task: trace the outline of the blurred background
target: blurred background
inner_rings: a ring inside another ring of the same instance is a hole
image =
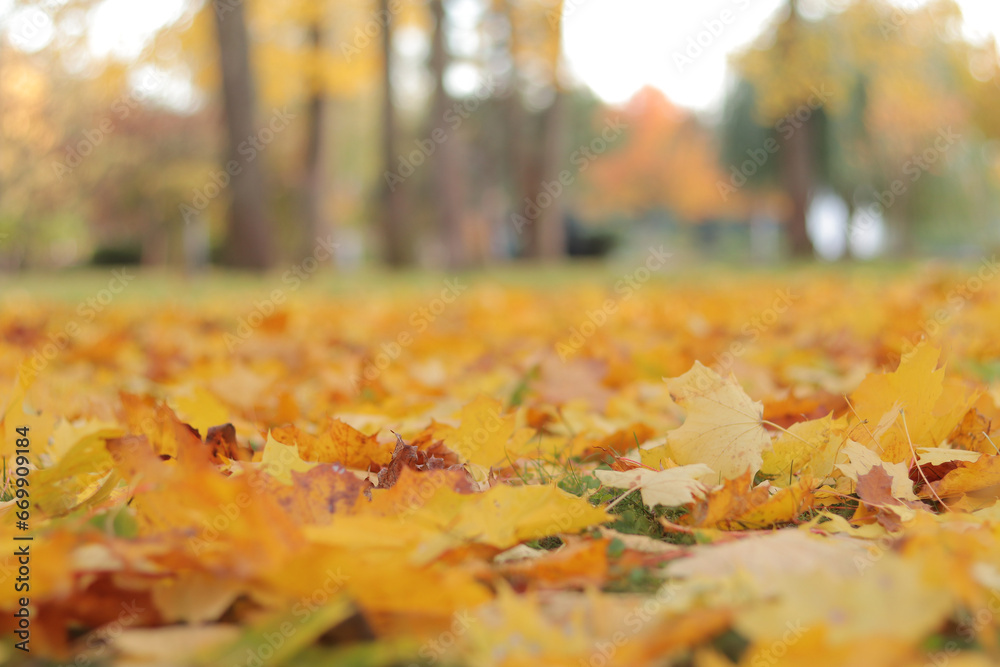
[[[785,258],[968,257],[1000,248],[1000,65],[994,36],[1000,31],[1000,6],[993,0],[713,0],[694,4],[654,0],[54,0],[0,0],[0,271],[134,263],[196,271],[214,263],[260,271],[330,253],[336,266],[347,269],[372,264],[458,268],[503,262],[644,252],[653,243],[699,257],[769,262]]]

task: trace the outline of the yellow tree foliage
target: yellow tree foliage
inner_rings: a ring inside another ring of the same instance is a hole
[[[967,96],[976,87],[968,66],[972,47],[956,37],[962,14],[953,0],[938,0],[908,12],[881,0],[851,2],[846,9],[814,21],[788,13],[751,48],[733,58],[734,68],[754,86],[760,123],[771,126],[804,105],[814,104],[818,98],[827,112],[838,117],[853,107],[859,82],[865,87],[865,127],[889,156],[905,156],[927,146],[928,137],[949,126],[959,127],[969,121],[970,111]]]
[[[510,49],[516,68],[551,85],[559,87],[559,72],[562,43],[562,16],[563,0],[495,0],[494,6],[505,12],[511,25]]]
[[[262,109],[297,102],[317,88],[332,97],[351,97],[366,92],[370,93],[377,87],[383,25],[387,22],[419,22],[419,13],[412,0],[391,1],[389,16],[381,15],[374,1],[314,3],[301,0],[284,3],[251,2],[247,2],[252,65],[255,71]],[[219,78],[212,11],[225,11],[225,3],[206,3],[198,12],[161,35],[159,40],[179,39],[192,64],[197,84],[205,90],[216,90]],[[324,48],[318,51],[310,45],[307,34],[310,26],[316,24],[323,33]]]

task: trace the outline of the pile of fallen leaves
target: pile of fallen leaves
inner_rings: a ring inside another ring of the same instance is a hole
[[[613,280],[544,288],[467,282],[324,294],[319,288],[262,305],[260,290],[184,304],[122,299],[88,320],[72,301],[37,302],[15,289],[0,298],[0,403],[5,464],[0,508],[0,660],[81,665],[570,665],[991,665],[1000,659],[1000,286],[942,269],[919,276],[811,273],[647,282],[626,290]],[[30,528],[18,529],[16,451],[28,436]],[[30,593],[15,590],[19,567],[15,537],[30,536]],[[15,647],[21,597],[30,596],[30,655]]]

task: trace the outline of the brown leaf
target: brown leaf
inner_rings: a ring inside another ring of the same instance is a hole
[[[949,435],[948,439],[954,448],[977,452],[989,455],[996,454],[996,448],[991,444],[987,435],[990,431],[991,421],[976,409],[972,408],[963,416],[962,420]]]
[[[859,475],[856,487],[857,494],[866,507],[859,507],[854,516],[854,520],[859,521],[873,514],[880,525],[890,531],[897,531],[902,527],[903,517],[909,514],[905,509],[891,509],[902,508],[914,509],[918,507],[927,508],[924,504],[917,501],[907,501],[896,498],[892,492],[893,477],[880,465],[875,465],[866,473]]]
[[[397,433],[397,443],[389,464],[381,469],[378,474],[379,488],[389,488],[396,484],[402,471],[407,468],[417,471],[460,469],[463,467],[457,464],[447,465],[444,459],[435,456],[429,451],[419,449],[415,446],[406,444]],[[440,451],[446,451],[453,457],[452,453],[444,448],[439,441],[434,447]]]
[[[652,438],[655,434],[655,429],[641,422],[636,422],[625,428],[618,430],[602,439],[593,449],[609,453],[616,457],[620,457]]]
[[[207,432],[204,441],[209,447],[213,461],[217,463],[223,463],[223,457],[233,460],[244,461],[250,461],[253,457],[253,452],[249,447],[242,445],[237,441],[235,427],[230,423],[210,427]]]
[[[321,464],[316,466],[306,473],[292,471],[291,476],[294,483],[290,486],[278,483],[272,486],[271,493],[294,521],[303,525],[324,525],[330,523],[333,515],[339,512],[349,512],[357,502],[364,490],[371,487],[370,482],[361,479],[338,465]]]
[[[972,494],[978,497],[1000,497],[1000,456],[983,456],[977,461],[972,463],[960,462],[956,468],[944,476],[940,481],[930,483],[932,488],[939,498],[948,498],[964,494]],[[929,496],[930,491],[926,491],[920,495]]]

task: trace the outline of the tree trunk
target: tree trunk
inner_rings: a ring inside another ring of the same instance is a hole
[[[462,177],[458,167],[458,138],[453,131],[448,135],[450,129],[445,121],[445,115],[452,101],[444,85],[444,76],[449,60],[445,42],[445,16],[443,0],[431,0],[430,9],[434,23],[431,48],[430,67],[435,83],[431,123],[429,135],[437,146],[433,159],[432,176],[438,219],[449,266],[453,268],[465,265],[468,260],[464,241]],[[433,137],[444,137],[440,143]]]
[[[306,110],[306,139],[304,165],[302,237],[300,241],[299,255],[303,258],[314,255],[317,238],[325,237],[327,227],[323,207],[326,179],[326,175],[323,161],[326,124],[327,99],[318,76],[314,74],[309,80],[310,92]],[[309,29],[309,41],[317,60],[323,49],[323,27],[318,16]]]
[[[814,155],[812,137],[813,123],[811,118],[806,121],[793,128],[790,136],[785,140],[782,153],[781,173],[782,185],[791,202],[791,212],[786,221],[786,236],[788,240],[788,249],[791,256],[796,259],[813,258],[814,249],[807,230],[807,214],[812,198],[815,185],[814,178]]]
[[[538,212],[532,223],[526,229],[525,256],[538,259],[550,259],[562,257],[566,251],[565,227],[562,200],[564,186],[559,181],[559,173],[562,166],[565,116],[565,94],[557,90],[552,104],[543,112],[541,120],[541,139],[536,159],[538,167],[535,171],[540,177],[535,180],[531,200]]]
[[[511,193],[511,216],[509,224],[514,233],[515,252],[522,256],[527,255],[530,243],[531,229],[537,222],[529,214],[533,211],[529,205],[536,193],[537,184],[540,178],[538,163],[529,147],[537,145],[530,137],[529,117],[521,101],[518,87],[519,73],[516,55],[519,48],[514,8],[511,0],[503,0],[500,6],[508,25],[506,47],[510,62],[510,88],[503,106],[503,119],[505,126],[506,159]]]
[[[511,77],[515,82],[504,104],[504,114],[507,154],[507,164],[510,176],[511,197],[512,203],[511,210],[513,215],[511,226],[515,233],[515,245],[519,253],[524,254],[531,226],[535,225],[528,215],[527,205],[533,195],[538,176],[536,166],[527,149],[526,124],[527,115],[521,103],[516,86],[516,73]]]
[[[256,103],[254,85],[249,59],[248,34],[243,4],[236,3],[217,6],[214,12],[219,46],[225,118],[228,132],[227,165],[236,161],[240,169],[226,170],[238,173],[230,173],[231,198],[223,259],[228,265],[262,271],[272,265],[274,256],[270,225],[265,210],[264,180],[260,168],[260,160],[245,160],[238,147],[258,131],[255,118]]]
[[[912,189],[909,189],[896,197],[891,206],[883,208],[883,218],[888,238],[887,250],[890,257],[903,259],[913,256],[915,250],[910,211],[912,199]]]
[[[845,247],[843,257],[844,261],[850,261],[854,259],[854,250],[852,246],[852,238],[855,234],[855,223],[854,219],[857,212],[857,207],[854,201],[846,192],[838,193],[844,201],[847,207],[847,219],[845,223]]]
[[[151,210],[153,206],[148,206],[146,212],[148,217],[145,226],[145,230],[141,239],[140,262],[143,266],[166,266],[169,261],[170,240],[166,225],[159,219],[155,212]]]
[[[393,31],[391,18],[385,25],[383,31],[383,95],[382,118],[384,182],[382,194],[381,221],[383,259],[389,267],[397,268],[412,264],[413,254],[404,219],[405,212],[401,179],[395,172],[399,158],[397,143],[397,128],[395,107],[393,97],[392,37]],[[379,9],[382,16],[390,16],[389,0],[379,0]]]
[[[807,124],[795,131],[785,144],[786,156],[782,166],[782,178],[785,191],[791,201],[791,212],[786,221],[786,233],[790,255],[794,258],[811,258],[815,252],[807,230],[807,213],[812,196],[811,153],[808,145]]]
[[[784,141],[781,169],[782,186],[791,201],[792,209],[786,223],[786,234],[789,252],[794,259],[814,258],[814,249],[807,230],[807,215],[814,188],[814,172],[813,119],[811,116],[803,122],[796,120],[792,127],[792,134]],[[801,24],[798,7],[798,0],[789,0],[789,20],[797,30]]]

